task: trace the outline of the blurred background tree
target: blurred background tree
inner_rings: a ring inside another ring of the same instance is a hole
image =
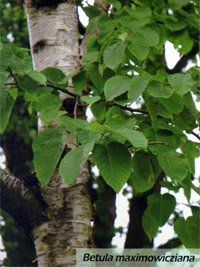
[[[28,107],[23,100],[23,93],[22,91],[16,102],[11,116],[11,121],[5,133],[1,137],[1,147],[2,147],[6,157],[6,166],[12,174],[16,175],[18,178],[25,179],[30,175],[29,170],[32,168],[31,163],[33,155],[32,150],[32,138],[36,131],[37,126],[36,121],[36,114],[32,113],[32,114],[28,111]],[[5,249],[7,256],[3,263],[4,266],[37,266],[37,264],[33,262],[36,256],[35,253],[35,249],[31,238],[27,236],[23,229],[18,226],[11,217],[10,215],[2,211],[1,215],[5,224],[1,226],[1,233]],[[5,38],[7,38],[18,46],[22,47],[29,48],[28,32],[25,12],[22,1],[11,1],[1,0],[0,18],[1,16],[0,25],[0,35]]]

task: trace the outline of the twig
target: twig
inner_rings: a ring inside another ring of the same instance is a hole
[[[173,74],[179,72],[185,67],[186,67],[188,60],[192,59],[198,52],[199,50],[198,42],[197,44],[196,42],[190,52],[185,55],[183,55],[174,67],[173,69],[167,69],[167,71],[169,74]]]
[[[61,88],[52,84],[47,84],[47,86],[62,92],[74,97],[75,99],[77,96],[77,95],[71,92],[66,89]]]
[[[74,115],[75,120],[77,117],[77,110],[79,102],[79,98],[77,95],[74,107],[74,113],[73,111]]]
[[[159,141],[152,141],[147,143],[150,145],[158,145],[156,144],[160,145],[158,144],[162,145],[166,145],[169,146],[169,144],[165,142]]]
[[[14,80],[17,85],[18,85],[18,82],[16,78],[14,73],[13,73],[11,68],[9,67],[8,66],[8,70],[10,74]]]
[[[193,136],[194,135],[196,138],[200,140],[200,135],[199,135],[193,131],[191,132]]]
[[[117,106],[124,110],[125,110],[135,113],[133,112],[140,113],[148,115],[150,114],[146,111],[141,109],[136,109],[126,106],[122,106],[118,104],[113,104],[113,106]]]
[[[3,85],[8,86],[18,86],[18,84],[17,83],[13,83],[9,82],[11,83],[6,83]]]
[[[65,89],[59,87],[52,84],[47,84],[47,86],[60,91],[74,97],[75,99],[77,96],[77,95]],[[19,87],[19,86],[17,82],[16,78],[13,77],[15,77],[13,73],[11,74],[11,71],[10,73],[13,78],[13,80],[14,78],[16,82],[14,83],[8,82],[10,83],[5,83],[5,86],[14,86]],[[42,85],[41,85],[42,87],[44,86]],[[68,87],[70,87],[69,85]]]

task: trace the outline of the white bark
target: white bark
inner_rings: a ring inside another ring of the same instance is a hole
[[[54,175],[50,184],[42,188],[43,196],[49,206],[47,213],[49,221],[34,229],[33,233],[39,267],[71,267],[75,266],[75,248],[88,247],[93,246],[92,231],[91,223],[92,217],[92,207],[90,197],[87,186],[87,182],[89,178],[89,173],[86,164],[80,172],[80,174],[74,185],[70,186],[63,186],[59,175]],[[27,8],[27,15],[31,50],[33,62],[33,69],[40,70],[47,67],[56,67],[60,69],[66,74],[72,73],[75,69],[79,67],[79,52],[77,28],[77,13],[74,5],[66,3],[62,3],[55,8],[50,8],[46,7],[37,9],[29,6]]]
[[[79,65],[79,48],[77,38],[77,16],[75,6],[67,3],[63,3],[54,8],[42,8],[38,9],[31,7],[27,7],[27,17],[29,32],[29,36],[31,48],[31,52],[33,61],[33,68],[39,70],[48,67],[56,67],[62,70],[66,74],[71,73],[73,69],[77,68]]]

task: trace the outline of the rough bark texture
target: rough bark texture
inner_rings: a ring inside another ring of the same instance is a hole
[[[161,181],[165,176],[166,175],[162,172],[159,176],[153,188],[147,192],[141,195],[137,196],[133,196],[130,202],[129,217],[129,221],[128,230],[125,243],[125,248],[152,248],[153,246],[153,242],[149,240],[149,239],[144,230],[142,224],[142,218],[145,211],[147,207],[147,200],[148,196],[154,192],[160,192],[160,185],[159,181]]]
[[[55,187],[47,186],[42,189],[43,194],[47,203],[49,203],[48,215],[49,221],[34,229],[33,233],[35,238],[35,243],[38,259],[39,266],[75,266],[75,248],[84,247],[89,247],[93,245],[93,242],[91,237],[92,231],[90,219],[91,219],[91,208],[90,197],[86,185],[80,183],[68,188]]]
[[[102,177],[99,177],[97,183],[98,181],[98,187],[96,190],[96,199],[94,200],[96,208],[95,216],[94,221],[94,235],[95,243],[96,247],[101,248],[111,248],[112,246],[112,239],[115,235],[115,231],[114,224],[116,216],[116,193],[111,187],[107,185]]]
[[[15,220],[28,232],[34,227],[46,221],[47,217],[45,214],[45,207],[42,198],[38,197],[35,190],[26,185],[22,180],[17,178],[14,176],[6,174],[3,170],[0,170],[0,176],[1,198],[1,206],[6,212],[10,213]],[[12,202],[15,205],[11,205]]]
[[[71,186],[64,186],[61,181],[60,177],[55,173],[49,185],[42,188],[42,194],[49,208],[47,210],[48,221],[33,229],[34,240],[38,259],[38,263],[40,267],[68,267],[75,266],[75,249],[80,248],[93,246],[92,230],[91,223],[93,210],[87,185],[89,175],[87,164],[81,168],[79,177],[77,179],[75,184]],[[34,69],[39,70],[48,67],[56,67],[62,70],[65,74],[69,74],[79,67],[79,51],[77,33],[77,13],[74,5],[66,3],[62,3],[53,8],[45,6],[38,9],[27,4],[28,23],[31,49]]]
[[[145,196],[133,197],[130,201],[129,220],[129,224],[128,228],[127,237],[125,243],[125,248],[145,248],[152,247],[152,243],[149,240],[142,226],[142,219],[145,209],[146,211],[147,205],[147,195],[143,195]]]

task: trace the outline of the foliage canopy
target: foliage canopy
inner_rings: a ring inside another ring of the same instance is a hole
[[[41,183],[47,184],[53,173],[57,168],[66,183],[72,183],[77,176],[80,166],[89,160],[99,168],[101,174],[107,183],[118,193],[126,182],[132,186],[135,195],[147,192],[156,186],[176,191],[180,188],[184,189],[186,197],[190,201],[191,190],[199,191],[193,183],[195,168],[195,158],[200,156],[200,148],[199,143],[190,141],[187,134],[193,134],[195,129],[199,127],[199,115],[194,102],[194,97],[199,97],[199,70],[195,65],[189,69],[185,68],[190,55],[196,51],[198,46],[198,1],[160,1],[156,0],[150,1],[127,1],[123,4],[116,0],[109,0],[110,6],[109,16],[98,6],[83,7],[90,20],[86,33],[91,36],[87,43],[87,50],[83,56],[83,66],[69,77],[60,70],[50,67],[39,72],[31,69],[31,61],[28,50],[19,48],[7,41],[1,40],[1,121],[0,132],[3,133],[8,125],[13,105],[19,95],[22,91],[30,113],[39,112],[46,129],[35,137],[33,143],[34,158],[33,162],[36,173]],[[150,240],[155,236],[160,226],[164,225],[176,207],[175,198],[169,193],[162,195],[158,191],[148,197],[148,207],[143,218],[143,226]],[[199,210],[193,209],[193,216],[186,220],[179,218],[175,223],[175,230],[181,240],[186,247],[196,247],[199,242],[195,239],[190,239],[191,235],[198,236],[198,229],[190,226],[194,225]],[[85,112],[89,107],[94,117],[88,121],[77,117],[77,105],[74,106],[73,115],[67,113],[59,96],[60,91],[70,94],[72,98]],[[172,69],[168,69],[164,55],[166,41],[171,41],[179,52],[181,56],[179,63]],[[75,137],[75,149],[67,153],[66,147],[69,142],[69,133]],[[74,93],[69,92],[68,81],[72,78]]]

